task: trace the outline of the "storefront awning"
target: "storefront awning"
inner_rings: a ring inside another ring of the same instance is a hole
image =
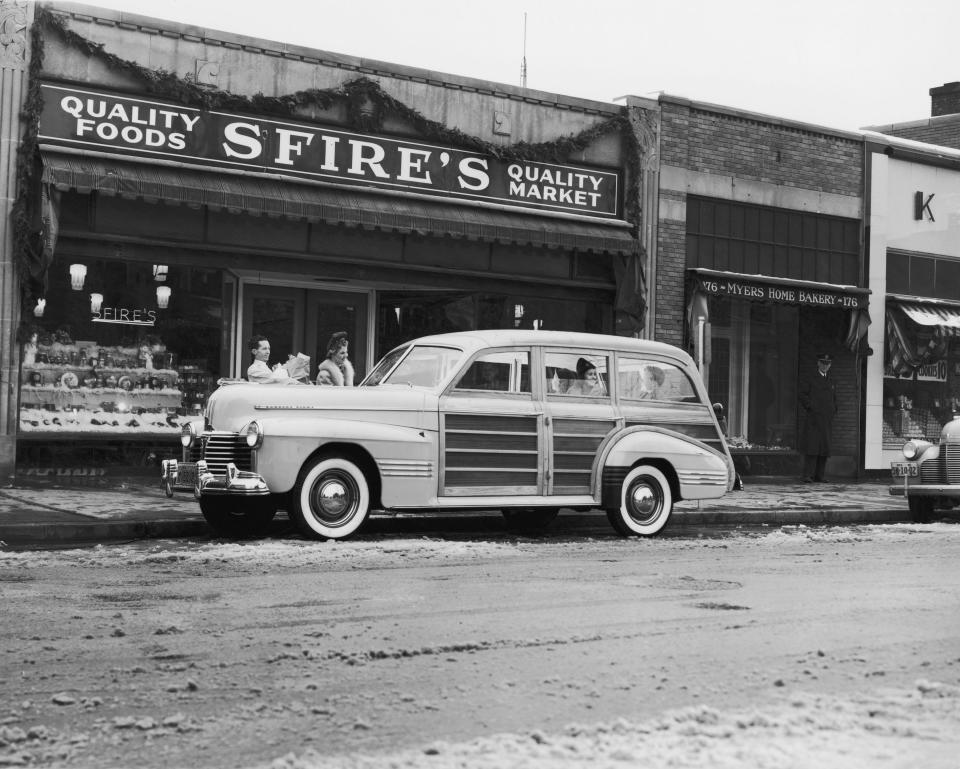
[[[491,242],[627,255],[638,252],[638,242],[623,223],[593,222],[532,215],[470,205],[456,206],[407,197],[376,194],[249,174],[239,175],[189,167],[127,162],[106,157],[92,157],[43,151],[43,182],[58,190],[97,191],[103,194],[221,210],[397,232],[447,236]]]
[[[960,307],[956,307],[926,303],[920,303],[911,301],[893,300],[896,304],[910,320],[919,325],[927,327],[935,327],[939,329],[940,333],[946,336],[960,336]]]
[[[894,376],[911,376],[913,372],[945,357],[950,338],[960,336],[960,306],[943,303],[888,296],[886,306],[886,364]]]
[[[868,308],[870,290],[856,286],[826,283],[754,274],[748,274],[701,268],[687,268],[689,283],[687,294],[687,331],[690,344],[697,347],[699,323],[709,323],[709,306],[707,300],[709,296],[720,296],[743,300],[844,310],[848,311],[843,343],[848,350],[857,351],[866,335],[870,320]]]

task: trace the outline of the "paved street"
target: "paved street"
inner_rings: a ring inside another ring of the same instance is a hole
[[[5,621],[0,631],[0,760],[8,764],[83,767],[257,767],[618,766],[642,760],[652,766],[954,767],[960,748],[960,592],[960,526],[937,523],[695,530],[649,540],[624,540],[605,532],[566,532],[543,539],[480,531],[450,536],[384,532],[355,541],[316,543],[281,538],[249,543],[159,541],[60,551],[0,552]]]

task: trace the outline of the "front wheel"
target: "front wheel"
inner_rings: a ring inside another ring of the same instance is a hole
[[[653,536],[663,529],[669,519],[672,512],[673,501],[670,485],[664,473],[656,467],[648,465],[640,465],[629,472],[622,484],[619,508],[607,509],[607,518],[617,533],[623,536]]]
[[[349,459],[329,456],[316,459],[304,468],[292,493],[290,516],[301,533],[310,539],[345,539],[358,531],[366,521],[370,511],[371,500],[368,480],[362,470]]]
[[[249,538],[263,535],[276,515],[277,507],[275,501],[269,498],[253,500],[236,500],[228,497],[206,496],[199,499],[200,508],[205,519],[218,535],[229,538]]]
[[[909,509],[911,514],[912,520],[917,523],[927,523],[932,520],[934,511],[934,500],[929,497],[918,497],[910,496],[908,500]]]

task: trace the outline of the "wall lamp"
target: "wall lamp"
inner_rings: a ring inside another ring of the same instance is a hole
[[[72,289],[77,291],[82,290],[87,272],[85,264],[75,263],[70,265],[69,271],[71,280]]]

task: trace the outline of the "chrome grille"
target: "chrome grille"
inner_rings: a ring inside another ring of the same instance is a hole
[[[937,458],[920,463],[920,482],[934,484],[960,484],[960,443],[940,444],[940,451]]]
[[[947,483],[955,484],[960,483],[960,444],[945,444],[941,446],[941,456],[944,460],[945,478]]]
[[[230,432],[211,432],[203,434],[197,446],[202,445],[202,450],[198,450],[196,459],[204,459],[207,463],[209,471],[218,476],[225,475],[227,463],[233,462],[239,470],[251,471],[251,448],[247,446],[245,437]],[[190,459],[194,459],[192,451]]]

